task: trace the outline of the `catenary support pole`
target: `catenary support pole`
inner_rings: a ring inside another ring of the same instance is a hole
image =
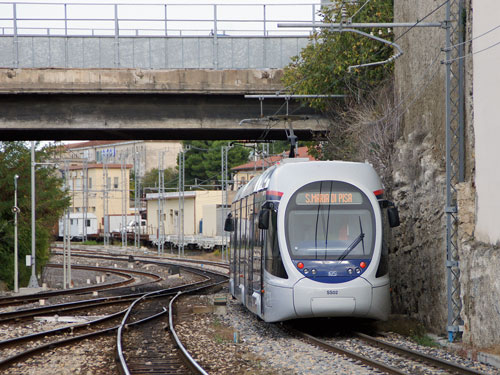
[[[36,277],[36,254],[35,250],[36,246],[36,216],[35,209],[36,205],[35,194],[35,169],[36,165],[35,160],[35,142],[31,140],[31,251],[31,266],[32,270],[31,275],[29,282],[29,288],[38,288],[39,286],[38,281]]]
[[[19,292],[18,275],[18,217],[19,209],[17,205],[17,191],[19,175],[18,177],[17,173],[14,177],[14,205],[13,209],[14,213],[14,292],[17,293]]]

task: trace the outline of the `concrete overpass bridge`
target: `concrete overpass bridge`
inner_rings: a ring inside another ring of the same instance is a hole
[[[309,30],[283,32],[276,27],[278,22],[316,22],[319,4],[293,5],[198,5],[192,8],[189,4],[164,5],[96,4],[14,4],[0,4],[0,13],[7,15],[0,22],[0,140],[25,139],[235,139],[284,139],[285,121],[255,121],[240,123],[242,119],[256,119],[262,116],[286,115],[284,99],[265,99],[261,104],[260,100],[243,98],[248,94],[272,94],[282,89],[282,69],[308,42]],[[321,116],[291,100],[287,112],[303,119],[292,124],[300,139],[307,139],[324,131],[325,123]],[[85,17],[86,13],[99,14],[100,18]],[[291,9],[291,16],[283,16]]]

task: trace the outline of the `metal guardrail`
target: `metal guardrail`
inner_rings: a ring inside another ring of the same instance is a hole
[[[54,3],[14,2],[0,3],[0,35],[21,36],[45,35],[52,36],[106,36],[123,37],[146,36],[151,37],[180,36],[184,37],[195,36],[205,36],[215,38],[229,36],[259,36],[263,37],[276,36],[308,36],[314,28],[294,30],[277,29],[277,22],[313,23],[320,21],[318,11],[322,5],[318,3],[254,4],[237,3],[229,4],[210,4],[200,1],[199,3],[174,3],[164,4],[118,3],[114,4],[96,3]]]
[[[314,24],[320,21],[318,13],[321,4],[204,4],[147,4],[53,3],[13,2],[0,4],[0,67],[13,68],[128,68],[151,69],[255,69],[282,68],[307,45],[309,36],[315,27],[288,30],[278,29],[278,22],[293,22]]]

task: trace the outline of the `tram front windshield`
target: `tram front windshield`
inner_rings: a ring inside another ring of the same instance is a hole
[[[366,259],[371,258],[373,251],[375,221],[373,207],[364,193],[353,185],[344,182],[334,181],[321,181],[306,185],[294,193],[287,207],[285,224],[286,230],[287,245],[292,259],[316,259],[325,260]]]

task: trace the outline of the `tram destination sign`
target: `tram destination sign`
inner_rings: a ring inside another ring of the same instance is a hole
[[[303,192],[296,195],[296,205],[341,205],[358,204],[362,204],[363,200],[361,192],[330,192],[326,193],[318,192]]]

